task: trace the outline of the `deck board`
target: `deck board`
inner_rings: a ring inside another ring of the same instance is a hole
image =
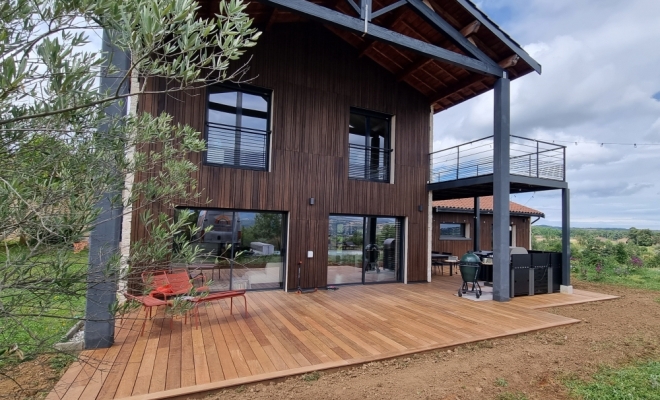
[[[558,294],[518,297],[507,303],[487,301],[477,302],[455,296],[461,277],[441,276],[430,284],[409,285],[397,284],[341,287],[338,291],[323,291],[302,295],[273,291],[248,293],[249,314],[245,316],[245,307],[238,301],[232,314],[227,301],[210,303],[200,309],[200,328],[175,318],[170,329],[170,319],[157,318],[147,322],[145,336],[138,335],[142,320],[135,315],[119,327],[115,345],[109,349],[82,352],[87,363],[73,363],[47,399],[109,399],[116,398],[151,399],[180,396],[319,370],[357,364],[493,338],[575,323],[580,321],[543,311],[543,308],[616,298],[608,295],[577,290],[572,294]]]

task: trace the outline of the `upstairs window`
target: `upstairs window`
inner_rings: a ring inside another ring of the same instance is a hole
[[[270,142],[270,114],[271,92],[263,89],[228,86],[213,86],[208,89],[208,103],[206,132],[207,150],[205,160],[207,164],[228,166],[238,168],[261,170],[268,170]]]
[[[380,182],[390,182],[391,156],[392,152],[391,143],[391,116],[352,108],[349,123],[349,178]]]

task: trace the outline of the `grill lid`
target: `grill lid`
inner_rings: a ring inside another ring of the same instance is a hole
[[[468,252],[461,257],[460,264],[458,265],[479,265],[480,261],[481,261],[480,258],[471,251]]]

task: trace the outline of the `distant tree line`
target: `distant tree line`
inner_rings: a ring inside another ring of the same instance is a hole
[[[640,246],[652,246],[660,243],[660,231],[655,231],[648,229],[639,229],[632,227],[629,229],[598,228],[571,228],[571,238],[578,239],[597,238],[601,238],[613,241],[618,241],[622,239],[627,239],[627,242]],[[542,237],[544,241],[555,239],[561,239],[562,233],[561,228],[546,226],[532,226],[532,233],[534,237]]]

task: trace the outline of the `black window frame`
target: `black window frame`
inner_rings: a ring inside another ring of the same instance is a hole
[[[271,127],[273,101],[273,90],[250,85],[222,83],[209,86],[206,91],[204,138],[207,144],[207,148],[203,153],[203,165],[208,166],[261,171],[270,171],[271,145],[271,138],[272,134]],[[242,93],[264,97],[267,103],[266,114],[266,125],[267,129],[263,131],[255,129],[219,124],[215,124],[242,131],[244,130],[248,133],[254,133],[258,132],[263,135],[265,140],[264,149],[264,160],[263,167],[244,165],[240,165],[240,156],[238,163],[220,163],[208,160],[209,134],[209,116],[211,108],[210,105],[210,98],[216,88],[223,88]]]
[[[394,150],[392,144],[392,125],[393,115],[378,112],[355,107],[350,107],[349,122],[350,120],[350,115],[356,114],[365,117],[365,140],[364,145],[356,145],[350,143],[350,121],[348,133],[349,137],[348,144],[348,160],[349,164],[348,173],[348,179],[373,182],[390,183],[392,175],[392,158]],[[369,158],[369,154],[374,151],[381,152],[386,165],[383,178],[373,177],[367,163],[364,164],[364,174],[361,176],[352,175],[351,162],[351,150],[359,151],[363,150],[365,154],[365,161]],[[377,118],[387,121],[387,135],[385,138],[386,148],[374,147],[369,145],[370,135],[370,118]]]

